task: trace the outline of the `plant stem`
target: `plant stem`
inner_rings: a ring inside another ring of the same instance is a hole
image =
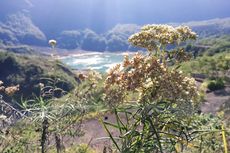
[[[161,139],[159,134],[155,128],[150,118],[151,117],[147,117],[147,121],[148,120],[150,124],[152,129],[154,132],[156,136],[157,140],[160,150],[161,153],[163,153],[162,145],[161,144],[161,140],[160,142]]]
[[[55,134],[55,140],[57,153],[61,153],[62,147],[61,142],[61,138],[60,134],[56,133]]]
[[[47,140],[48,130],[49,124],[48,126],[49,122],[48,124],[48,120],[49,119],[45,118],[42,123],[42,129],[41,144],[41,148],[42,148],[41,152],[44,153],[45,153],[45,145]]]
[[[224,129],[224,125],[221,126],[222,130],[222,137],[224,145],[224,153],[228,153],[228,149],[227,145],[226,134]]]

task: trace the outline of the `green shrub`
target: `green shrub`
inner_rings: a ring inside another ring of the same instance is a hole
[[[213,91],[221,89],[225,88],[224,87],[224,83],[223,79],[216,79],[218,80],[213,80],[209,82],[207,87],[208,87],[209,90]]]
[[[78,79],[73,71],[65,65],[59,61],[50,59],[51,58],[41,56],[41,57],[34,55],[21,55],[13,53],[0,52],[0,78],[4,83],[7,86],[20,84],[20,91],[14,95],[14,98],[19,101],[22,97],[25,98],[33,98],[34,95],[39,96],[38,83],[42,83],[46,85],[51,85],[44,79],[49,79],[56,80],[55,85],[60,88],[68,92],[74,89],[74,88],[77,83],[77,79]]]

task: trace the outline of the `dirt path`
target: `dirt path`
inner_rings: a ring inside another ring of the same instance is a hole
[[[115,123],[116,121],[115,116],[111,114],[107,114],[94,119],[90,119],[82,123],[82,130],[84,134],[82,137],[70,138],[66,139],[65,142],[69,142],[65,146],[68,146],[70,141],[71,142],[73,142],[73,144],[89,144],[89,146],[97,152],[102,153],[105,146],[106,147],[110,147],[112,143],[108,137],[108,135],[105,130],[100,120],[105,120],[111,123]],[[113,136],[118,136],[118,131],[112,128],[110,128],[111,132],[112,132]]]
[[[206,94],[205,102],[203,103],[201,107],[201,111],[205,113],[210,113],[215,114],[226,101],[229,100],[228,102],[230,103],[230,87],[227,87],[224,89],[212,92]]]

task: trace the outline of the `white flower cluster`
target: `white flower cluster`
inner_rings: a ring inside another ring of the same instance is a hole
[[[158,49],[163,46],[170,44],[178,44],[181,42],[191,39],[196,39],[196,33],[192,32],[192,31],[189,27],[185,26],[180,26],[175,28],[171,26],[167,25],[147,25],[142,27],[141,31],[137,33],[130,36],[129,41],[132,45],[148,49],[148,51],[153,51],[154,49]]]

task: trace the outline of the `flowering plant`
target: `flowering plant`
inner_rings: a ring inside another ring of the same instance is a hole
[[[108,133],[117,151],[124,153],[169,152],[182,152],[187,151],[192,153],[191,148],[196,148],[197,143],[201,146],[197,148],[202,152],[203,137],[199,141],[201,131],[209,132],[213,124],[204,122],[197,113],[197,108],[199,101],[199,94],[194,79],[187,76],[177,69],[181,61],[189,60],[189,56],[179,44],[188,40],[192,40],[196,39],[196,34],[190,28],[185,26],[175,27],[164,25],[147,25],[142,27],[141,31],[133,35],[129,38],[129,42],[133,45],[147,49],[150,54],[144,55],[138,53],[131,59],[127,56],[125,56],[123,63],[117,65],[110,70],[105,81],[105,100],[113,109],[116,119],[116,123],[112,123],[105,121],[103,123],[105,129]],[[119,136],[114,136],[108,127],[117,128]],[[174,44],[175,48],[171,51],[167,51],[167,46]],[[214,152],[218,151],[219,147],[214,147]],[[205,126],[208,130],[201,129]],[[207,140],[207,145],[211,144]],[[170,67],[173,64],[177,66]]]
[[[189,39],[195,39],[197,35],[188,28],[189,27],[183,26],[173,28],[172,26],[162,25],[147,25],[142,28],[141,32],[137,33],[133,35],[129,38],[129,42],[134,45],[140,47],[146,48],[151,54],[145,56],[139,53],[135,54],[135,56],[130,60],[126,54],[122,65],[120,64],[117,65],[109,71],[107,78],[105,82],[106,94],[106,101],[113,105],[127,101],[127,97],[130,92],[137,92],[139,95],[139,97],[136,101],[142,103],[165,100],[175,103],[179,103],[186,102],[196,103],[198,99],[198,94],[194,79],[186,76],[181,72],[168,66],[167,60],[165,54],[165,49],[168,44],[180,43]],[[174,49],[173,53],[179,56],[181,49],[177,53]],[[152,54],[153,50],[154,52],[160,51],[161,54]],[[183,61],[178,59],[177,63]]]

